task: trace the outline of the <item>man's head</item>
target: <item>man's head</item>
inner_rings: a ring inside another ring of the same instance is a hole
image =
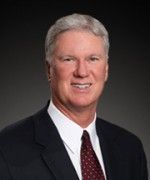
[[[77,14],[73,14],[62,18],[56,21],[56,22],[49,30],[46,37],[45,49],[46,51],[46,59],[48,70],[48,77],[50,84],[51,89],[52,99],[55,105],[60,109],[71,111],[80,111],[83,109],[96,109],[97,102],[101,94],[106,80],[108,76],[108,57],[109,45],[108,34],[104,26],[96,19],[90,16],[86,15]]]

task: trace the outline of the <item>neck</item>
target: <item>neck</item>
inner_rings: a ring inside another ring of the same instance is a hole
[[[83,107],[77,108],[69,106],[69,107],[64,106],[61,104],[58,105],[57,103],[53,102],[56,107],[66,116],[71,120],[78,124],[80,127],[85,128],[90,124],[91,124],[94,119],[96,111],[96,109],[94,106],[93,108],[89,107]]]

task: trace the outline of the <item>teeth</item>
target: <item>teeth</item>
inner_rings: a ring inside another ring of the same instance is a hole
[[[89,83],[87,84],[73,84],[74,87],[81,89],[85,89],[89,87],[90,87],[91,84]]]

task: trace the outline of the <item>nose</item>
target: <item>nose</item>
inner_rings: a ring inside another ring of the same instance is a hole
[[[88,76],[89,73],[87,64],[85,60],[79,60],[76,65],[76,68],[74,72],[74,75],[77,77],[83,78]]]

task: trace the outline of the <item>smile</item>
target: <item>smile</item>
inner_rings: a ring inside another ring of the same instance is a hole
[[[80,89],[86,89],[88,88],[93,84],[89,83],[82,83],[84,84],[78,83],[73,83],[72,86]]]

